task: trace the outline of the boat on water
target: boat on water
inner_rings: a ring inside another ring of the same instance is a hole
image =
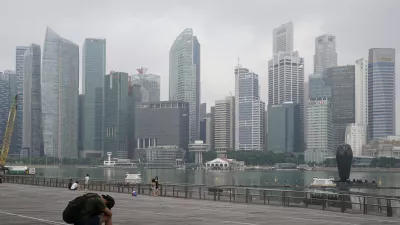
[[[324,178],[313,177],[313,181],[310,185],[310,187],[315,188],[327,188],[336,187],[336,183],[334,181],[334,177]]]
[[[136,184],[141,183],[142,180],[141,175],[140,173],[133,174],[127,173],[126,174],[125,182],[129,184]]]

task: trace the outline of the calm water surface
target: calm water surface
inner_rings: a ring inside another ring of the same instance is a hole
[[[296,184],[300,186],[306,186],[312,183],[312,178],[316,176],[322,178],[327,178],[330,176],[338,177],[338,172],[322,171],[218,171],[196,170],[159,169],[127,169],[117,168],[113,169],[105,168],[79,168],[70,167],[66,168],[36,168],[37,176],[73,178],[78,178],[83,179],[88,173],[92,179],[111,180],[124,180],[126,172],[133,173],[141,172],[142,176],[143,182],[150,181],[153,177],[158,176],[161,183],[185,183],[194,184],[217,185],[254,185],[263,186],[273,182],[276,178],[278,184]],[[355,178],[381,181],[382,186],[393,186],[400,187],[400,173],[390,172],[351,172],[351,179]],[[380,189],[373,192],[380,194],[400,196],[400,189]],[[356,189],[351,191],[371,192],[374,190],[366,190]]]

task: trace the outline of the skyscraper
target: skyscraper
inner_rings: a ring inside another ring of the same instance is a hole
[[[2,146],[3,139],[4,137],[5,129],[7,122],[9,113],[10,105],[11,107],[10,94],[10,85],[9,76],[8,74],[4,74],[0,71],[0,129],[0,146]]]
[[[395,123],[396,125],[395,117],[396,113],[395,100],[395,49],[387,48],[371,48],[369,52],[368,79],[368,126],[369,140],[372,140],[396,134],[395,133]]]
[[[259,93],[259,82],[258,75],[238,65],[235,70],[235,146],[236,150],[257,150],[261,151],[263,148],[264,134],[263,134],[265,103],[260,100]]]
[[[193,36],[193,30],[187,27],[176,39],[171,47],[169,54],[169,101],[183,101],[189,103],[189,128],[190,132],[189,137],[191,143],[198,139],[199,136],[198,131],[199,122],[200,90],[200,45],[196,36]]]
[[[42,70],[42,112],[44,147],[44,151],[45,155],[59,158],[74,158],[78,156],[77,145],[78,147],[78,118],[79,74],[79,46],[72,42],[61,37],[47,26],[43,51]]]
[[[41,85],[41,49],[39,45],[33,44],[25,51],[23,70],[23,91],[24,95],[23,100],[23,139],[22,148],[31,156],[43,156],[43,142],[42,119]]]
[[[125,159],[128,157],[128,119],[129,113],[128,109],[129,103],[128,74],[123,72],[112,72],[109,74],[104,76],[104,121],[104,152],[111,152],[114,157]]]
[[[307,135],[307,148],[305,152],[305,161],[319,163],[323,162],[325,158],[333,155],[333,132],[332,109],[332,105],[330,101],[326,99],[321,100],[312,100],[308,101],[307,108]]]
[[[82,94],[84,95],[83,102],[83,143],[81,156],[85,158],[91,155],[98,157],[103,155],[102,147],[103,105],[103,99],[104,77],[106,74],[106,39],[99,39],[87,38],[84,43],[83,48],[82,66],[83,64],[82,75],[83,87]]]
[[[10,150],[10,154],[13,155],[19,155],[22,149],[22,140],[23,106],[23,89],[24,83],[23,78],[24,57],[25,51],[30,47],[24,46],[17,46],[16,49],[16,92],[18,95],[18,105],[16,119],[15,126],[13,134],[12,139]]]
[[[332,67],[325,70],[325,76],[328,84],[331,88],[331,95],[330,99],[332,104],[332,110],[333,132],[333,147],[334,149],[341,144],[345,143],[345,136],[346,128],[348,124],[355,123],[355,66],[353,65],[346,66]]]
[[[314,73],[321,73],[326,69],[332,67],[337,66],[336,40],[334,35],[325,34],[320,36],[315,39],[315,45],[314,66]]]
[[[273,53],[275,54],[281,52],[293,52],[293,24],[294,23],[291,22],[284,24],[279,27],[274,29],[273,32]]]
[[[141,84],[149,93],[149,101],[152,102],[159,102],[160,100],[160,76],[155,74],[147,73],[147,68],[139,68],[141,69],[137,69],[138,73],[138,74],[133,75],[133,83],[137,84]]]
[[[235,99],[233,96],[229,96],[222,100],[218,100],[215,102],[214,129],[214,141],[215,145],[214,147],[215,151],[219,154],[226,154],[226,152],[235,150]]]

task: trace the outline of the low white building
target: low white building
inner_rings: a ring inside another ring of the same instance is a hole
[[[347,125],[345,133],[345,143],[350,145],[352,149],[354,157],[355,156],[361,156],[362,154],[362,146],[366,144],[367,139],[367,126],[363,124],[352,123]]]
[[[209,161],[205,163],[206,169],[215,170],[222,170],[237,169],[244,168],[244,162],[240,161],[237,161],[233,159],[226,159],[216,158],[216,159]]]

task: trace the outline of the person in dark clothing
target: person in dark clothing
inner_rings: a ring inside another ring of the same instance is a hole
[[[112,225],[112,213],[111,208],[115,205],[115,201],[111,196],[107,195],[101,195],[98,197],[96,197],[88,199],[85,205],[85,207],[83,211],[86,212],[78,222],[73,225],[100,225],[104,223],[106,225]]]
[[[70,190],[73,183],[72,179],[71,178],[68,184],[68,190]]]
[[[158,195],[159,189],[158,176],[156,176],[155,179],[155,196],[157,196]]]

